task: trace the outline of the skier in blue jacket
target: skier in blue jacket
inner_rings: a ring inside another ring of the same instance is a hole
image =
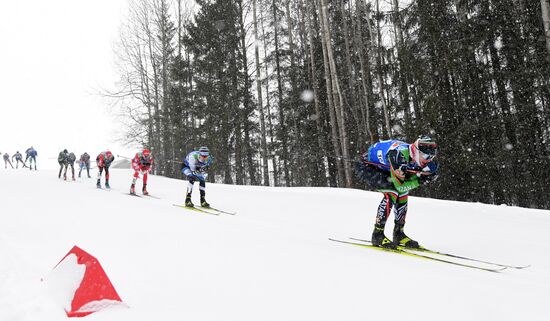
[[[29,169],[32,170],[32,164],[34,160],[34,168],[36,171],[36,161],[37,151],[31,145],[31,147],[27,149],[25,153],[26,153],[25,164],[29,158]]]
[[[384,196],[378,207],[375,225],[371,240],[373,245],[390,248],[401,246],[416,248],[420,247],[417,241],[411,239],[404,232],[404,228],[407,211],[408,197],[409,192],[436,179],[438,166],[434,159],[437,153],[437,144],[431,137],[422,135],[412,145],[398,140],[386,140],[373,144],[361,157],[361,161],[356,164],[356,171],[359,179],[373,187],[378,191],[382,192]],[[384,233],[385,224],[394,206],[395,206],[395,215],[393,235],[393,241],[389,240]]]
[[[186,156],[181,169],[182,173],[187,176],[188,181],[187,188],[187,193],[185,202],[185,206],[190,207],[195,207],[191,200],[191,196],[193,189],[193,184],[197,181],[199,181],[200,200],[201,207],[210,207],[209,203],[205,200],[205,195],[207,171],[213,160],[207,147],[203,146],[197,151],[193,151]]]

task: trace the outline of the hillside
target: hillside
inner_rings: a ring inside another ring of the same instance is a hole
[[[332,242],[326,238],[370,237],[380,194],[360,190],[321,188],[274,188],[209,184],[207,198],[214,207],[239,212],[235,215],[211,216],[172,206],[173,203],[183,203],[186,182],[154,176],[150,178],[149,191],[160,199],[126,196],[131,178],[130,170],[112,170],[111,191],[96,190],[93,178],[67,182],[58,180],[56,170],[29,171],[1,169],[0,174],[0,192],[3,197],[0,219],[0,321],[55,321],[67,319],[62,307],[52,298],[51,288],[45,285],[51,270],[75,244],[98,258],[128,308],[107,309],[88,316],[84,320],[151,321],[187,320],[200,321],[270,321],[459,320],[547,320],[549,313],[547,301],[550,290],[550,264],[549,249],[550,212],[546,211],[410,197],[407,233],[428,248],[501,263],[532,266],[522,270],[508,269],[498,274]],[[198,204],[198,189],[193,198]]]

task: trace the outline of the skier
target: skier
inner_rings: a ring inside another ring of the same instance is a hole
[[[78,176],[79,178],[81,177],[81,173],[84,167],[86,168],[88,178],[91,178],[90,173],[90,155],[86,152],[83,153],[85,154],[82,154],[79,160],[79,166],[80,168]]]
[[[187,176],[188,181],[186,198],[185,202],[185,206],[190,207],[195,207],[191,200],[191,196],[194,182],[199,181],[199,187],[202,207],[211,207],[205,200],[205,194],[207,171],[213,160],[207,147],[203,146],[197,151],[193,151],[185,157],[182,167],[182,173]]]
[[[100,184],[101,176],[104,169],[105,171],[105,188],[109,189],[110,188],[109,181],[109,168],[114,159],[114,155],[109,151],[108,150],[99,154],[96,158],[97,166],[99,170],[98,174],[97,183],[97,188],[101,188],[101,182]]]
[[[72,152],[70,152],[67,157],[67,162],[69,167],[70,165],[72,176],[72,180],[75,181],[75,175],[74,164],[76,160],[76,155]],[[66,170],[65,172],[65,181],[66,179]],[[67,168],[66,169],[67,171]]]
[[[63,176],[65,181],[66,179],[66,175],[68,164],[68,157],[69,155],[67,149],[65,149],[59,153],[58,158],[58,162],[60,166],[58,177],[60,180],[61,176],[62,171],[64,173]]]
[[[25,153],[26,153],[25,164],[29,158],[29,169],[32,170],[32,164],[34,160],[34,168],[36,171],[36,159],[37,153],[35,149],[34,149],[32,145],[31,147],[27,149]]]
[[[14,168],[10,160],[10,157],[8,153],[5,153],[3,156],[3,158],[5,163],[5,167],[7,170],[7,165],[9,164],[13,170],[13,168]]]
[[[437,144],[431,137],[422,135],[411,145],[398,140],[386,140],[373,144],[361,157],[361,161],[357,162],[356,167],[357,176],[362,181],[382,192],[384,196],[378,207],[375,225],[371,240],[373,245],[395,249],[398,245],[413,248],[420,248],[418,242],[409,238],[404,232],[404,228],[407,211],[408,195],[411,190],[435,180],[438,176],[437,172],[438,166],[433,160],[437,153]],[[393,236],[393,243],[384,234],[384,228],[391,211],[395,205],[395,214]]]
[[[22,155],[18,150],[12,157],[12,162],[15,157],[16,163],[16,169],[18,169],[18,165],[20,161],[23,165],[23,168],[27,167],[23,161],[22,159]]]
[[[132,182],[130,190],[130,194],[135,195],[135,185],[136,181],[139,177],[140,172],[143,176],[143,183],[142,192],[145,196],[149,194],[146,188],[147,184],[148,174],[151,169],[152,164],[153,160],[151,153],[148,149],[144,149],[143,151],[136,153],[135,157],[132,160],[132,167],[135,172],[133,176]]]

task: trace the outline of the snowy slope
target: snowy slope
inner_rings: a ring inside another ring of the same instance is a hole
[[[162,199],[138,198],[126,195],[131,178],[130,170],[112,170],[112,191],[96,190],[93,179],[65,182],[58,180],[55,170],[30,171],[0,169],[0,190],[2,210],[0,216],[0,321],[55,321],[68,319],[45,285],[51,270],[75,244],[98,258],[128,308],[106,310],[87,316],[85,320],[149,321],[190,320],[280,321],[449,320],[547,320],[550,316],[550,241],[550,212],[544,211],[410,197],[407,233],[427,247],[447,252],[510,264],[531,264],[531,268],[493,273],[408,257],[328,241],[327,237],[370,237],[380,194],[358,190],[321,188],[268,188],[209,184],[207,198],[212,206],[239,212],[236,216],[210,216],[175,207],[172,203],[183,203],[185,185],[184,181],[152,176],[148,191]]]

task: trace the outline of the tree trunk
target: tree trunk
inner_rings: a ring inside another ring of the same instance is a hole
[[[349,138],[348,140],[345,119],[345,115],[343,109],[343,99],[340,87],[331,41],[331,35],[329,27],[329,23],[327,6],[325,0],[321,0],[322,21],[325,32],[324,34],[326,38],[325,44],[327,48],[327,52],[330,74],[332,81],[335,112],[337,122],[338,122],[342,153],[343,161],[343,166],[345,178],[345,187],[351,187],[352,181],[350,166],[349,149]]]
[[[275,0],[272,0],[272,9],[274,21],[274,34],[275,56],[276,65],[277,83],[279,110],[279,114],[281,145],[281,156],[283,163],[283,168],[285,180],[285,186],[289,187],[291,182],[290,180],[288,158],[289,160],[288,144],[286,135],[287,135],[286,129],[285,118],[283,102],[283,97],[281,69],[279,46],[278,33],[278,27],[279,22]]]
[[[338,124],[333,97],[333,86],[332,84],[333,80],[330,76],[331,70],[328,55],[328,51],[327,38],[326,31],[324,27],[324,17],[325,11],[323,8],[325,5],[323,0],[318,0],[322,2],[318,5],[319,9],[319,18],[322,32],[321,35],[323,54],[325,78],[327,94],[327,99],[330,118],[330,124],[332,136],[332,141],[334,152],[334,162],[336,166],[338,174],[338,186],[344,186],[345,173],[342,164],[344,161],[342,158],[340,140],[338,133]]]
[[[541,4],[542,18],[544,26],[545,39],[546,41],[546,46],[548,54],[548,59],[550,59],[550,1],[548,0],[541,0]]]
[[[253,15],[254,33],[255,45],[254,43],[255,51],[256,79],[256,84],[258,99],[258,106],[260,117],[261,146],[261,153],[263,173],[263,185],[269,186],[268,152],[267,147],[265,119],[263,104],[262,90],[261,81],[261,67],[259,57],[259,39],[258,35],[257,12],[257,0],[253,0]]]
[[[272,120],[270,107],[269,84],[269,67],[267,63],[263,65],[265,65],[265,75],[266,101],[267,117],[269,128],[270,143],[272,147],[275,145],[274,140],[275,135],[274,132],[274,128]],[[272,158],[273,177],[274,186],[279,186],[279,167],[276,155],[267,154]],[[268,60],[267,59],[268,48],[267,45],[267,39],[263,23],[263,15],[261,10],[260,13],[262,32],[263,43],[264,55],[264,61]],[[270,151],[268,147],[268,154]]]
[[[377,35],[377,57],[376,61],[377,67],[377,76],[379,88],[379,98],[383,108],[383,113],[385,121],[386,132],[389,138],[393,137],[392,136],[392,128],[391,128],[389,112],[385,99],[384,94],[384,83],[382,73],[382,57],[381,52],[382,48],[381,37],[381,33],[379,19],[376,19]],[[379,0],[376,0],[376,4],[377,16],[380,12],[379,7]],[[369,24],[369,32],[373,32],[371,28]],[[374,39],[371,33],[371,41]],[[368,18],[367,21],[371,21]]]
[[[309,45],[309,56],[311,68],[311,80],[314,96],[314,101],[316,116],[316,126],[317,134],[316,132],[318,146],[316,150],[317,152],[317,159],[319,166],[318,170],[324,179],[324,184],[326,184],[326,171],[324,163],[328,162],[325,156],[327,148],[325,144],[323,127],[321,122],[322,118],[320,106],[319,85],[317,75],[318,74],[315,57],[315,46],[313,34],[313,21],[312,23],[313,16],[314,0],[309,0],[306,5],[307,11],[306,15],[307,17],[307,29]]]

